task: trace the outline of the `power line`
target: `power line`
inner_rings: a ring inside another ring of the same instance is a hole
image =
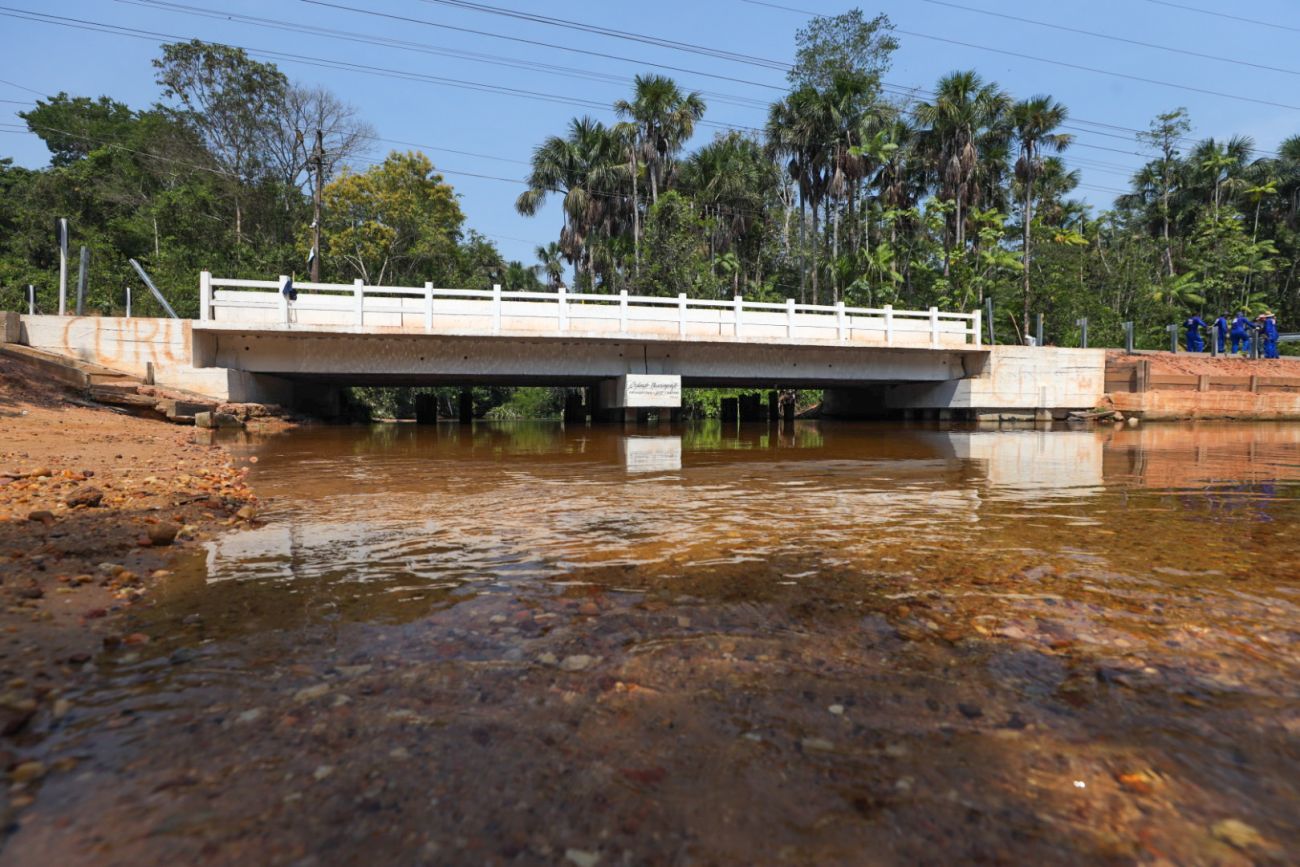
[[[1295,32],[1300,32],[1300,27],[1289,26],[1270,21],[1259,20],[1201,8],[1165,0],[1146,0],[1146,2],[1215,17],[1277,29]]]
[[[659,63],[559,44],[451,25],[417,18],[350,6],[321,0],[300,0],[312,5],[388,19],[404,23],[416,24],[545,48],[635,64],[643,66],[696,75],[737,83],[777,90],[784,90],[781,86]]]
[[[612,28],[532,13],[527,13],[483,3],[470,2],[466,0],[421,0],[423,2],[496,15],[614,38],[632,41],[709,57],[767,67],[776,70],[786,70],[789,65],[783,62],[745,54]],[[315,0],[303,0],[310,3]]]
[[[455,58],[483,64],[508,67],[606,83],[624,85],[630,82],[629,78],[615,74],[469,51],[382,36],[363,34],[301,23],[226,12],[162,0],[116,0],[118,3],[225,21],[232,21],[270,29],[317,36],[360,44],[394,48],[418,53]],[[751,107],[764,103],[759,99],[700,89],[700,92],[712,101]]]
[[[1250,67],[1262,70],[1300,76],[1300,70],[1272,66],[1239,59],[1226,57],[1109,34],[1102,33],[964,5],[944,0],[920,0],[926,3],[1038,26],[1071,33],[1204,59]]]
[[[355,72],[400,80],[415,81],[468,90],[514,96],[601,111],[609,111],[609,104],[591,100],[460,79],[456,79],[376,66],[348,61],[233,45],[229,43],[213,43],[240,49],[253,56],[264,57],[279,61],[323,68]],[[152,41],[190,41],[189,37],[112,24],[0,6],[0,15],[35,22]],[[701,125],[730,130],[760,132],[759,128],[714,121],[700,121]]]
[[[904,35],[1044,63],[1096,74],[1240,101],[1299,111],[1300,106],[1242,95],[1234,94],[1110,70],[983,45],[895,27],[893,32]],[[746,3],[763,6],[815,17],[824,17],[821,13],[759,0],[740,0]]]

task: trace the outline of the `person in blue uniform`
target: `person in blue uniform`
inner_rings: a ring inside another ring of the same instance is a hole
[[[1226,314],[1222,314],[1213,322],[1213,331],[1212,336],[1217,344],[1217,352],[1223,355],[1226,351],[1226,345],[1229,328],[1228,320]]]
[[[1188,352],[1200,353],[1206,350],[1200,331],[1209,327],[1199,315],[1188,318],[1184,323],[1186,330],[1186,348]]]
[[[1231,351],[1234,355],[1241,351],[1249,351],[1249,344],[1250,332],[1254,326],[1249,321],[1244,311],[1240,311],[1233,320],[1230,329],[1231,345]]]
[[[1263,340],[1262,349],[1263,358],[1274,359],[1279,358],[1278,343],[1279,334],[1275,316],[1271,311],[1259,316],[1261,323],[1260,328]]]

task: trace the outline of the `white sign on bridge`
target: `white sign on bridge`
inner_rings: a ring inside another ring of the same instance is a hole
[[[681,377],[677,375],[627,374],[602,384],[601,402],[603,406],[633,409],[671,409],[681,407]]]

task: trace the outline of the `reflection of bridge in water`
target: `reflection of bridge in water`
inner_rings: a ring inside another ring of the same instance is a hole
[[[290,508],[261,528],[223,537],[209,545],[208,580],[255,576],[272,580],[393,581],[400,587],[460,586],[468,582],[560,577],[583,561],[640,562],[632,552],[688,524],[703,541],[731,531],[705,520],[705,512],[724,516],[727,491],[765,491],[771,502],[771,533],[780,538],[789,526],[814,535],[819,527],[859,526],[867,534],[928,526],[936,515],[977,526],[991,507],[1000,512],[1016,503],[1070,512],[1093,502],[1109,488],[1148,489],[1194,495],[1300,481],[1300,427],[1213,426],[1104,431],[965,431],[808,423],[769,427],[695,425],[657,437],[539,423],[464,426],[388,425],[361,436],[349,429],[303,430],[259,448],[258,490]],[[412,549],[412,533],[425,540]]]

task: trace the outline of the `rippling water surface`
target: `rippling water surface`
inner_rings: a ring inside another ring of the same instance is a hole
[[[263,526],[214,539],[141,620],[150,648],[108,659],[80,702],[95,710],[65,732],[62,747],[102,756],[17,843],[87,864],[182,859],[220,863],[648,863],[1285,863],[1300,846],[1298,633],[1300,514],[1300,426],[1170,426],[1098,431],[976,431],[802,423],[793,428],[575,429],[546,424],[311,429],[234,446],[266,504]]]

